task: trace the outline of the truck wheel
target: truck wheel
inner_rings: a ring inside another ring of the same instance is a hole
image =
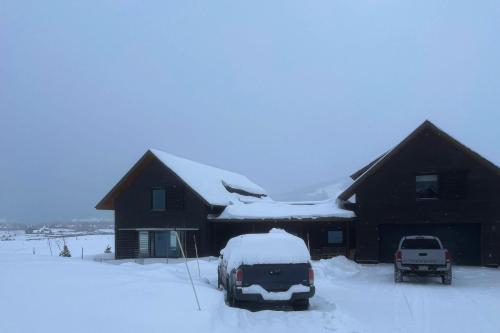
[[[228,305],[231,307],[234,307],[234,301],[232,293],[230,290],[227,290],[226,294],[227,296]]]
[[[395,283],[399,283],[403,282],[403,277],[401,271],[396,268],[394,270],[394,279]]]
[[[240,305],[238,300],[235,298],[235,294],[232,289],[228,287],[227,294],[228,305],[231,307],[237,307]]]
[[[296,311],[304,311],[309,309],[310,304],[309,299],[305,299],[307,300],[302,300],[293,302],[292,306],[295,312]]]
[[[450,271],[446,273],[446,274],[442,276],[442,283],[445,285],[451,285],[452,281],[452,274],[451,269]]]
[[[228,286],[227,281],[226,279],[226,286],[222,289],[225,290],[224,295],[224,299],[225,303],[229,305],[230,307],[231,305],[231,295],[230,290],[226,287]]]

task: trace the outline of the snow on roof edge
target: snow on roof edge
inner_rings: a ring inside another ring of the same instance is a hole
[[[241,220],[248,219],[253,220],[280,219],[284,220],[297,219],[341,218],[347,219],[356,217],[355,213],[349,210],[343,209],[339,206],[336,200],[332,198],[327,200],[314,202],[306,202],[302,203],[298,202],[293,203],[272,201],[257,201],[250,203],[235,203],[228,205],[220,215],[210,219],[217,220]]]

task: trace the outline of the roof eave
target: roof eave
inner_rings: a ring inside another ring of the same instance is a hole
[[[275,218],[216,218],[218,217],[210,218],[206,218],[212,222],[229,222],[238,223],[269,222],[273,223],[288,222],[298,222],[302,221],[304,222],[325,221],[338,222],[355,220],[356,216],[349,217],[329,216],[323,216],[319,217],[297,217]]]

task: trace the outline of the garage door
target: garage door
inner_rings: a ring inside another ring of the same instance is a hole
[[[410,224],[408,225],[396,224],[379,225],[379,260],[382,262],[393,262],[394,254],[401,238],[408,235],[430,235],[439,237],[445,247],[450,251],[455,264],[464,265],[481,265],[481,231],[480,224],[431,225],[427,224]]]

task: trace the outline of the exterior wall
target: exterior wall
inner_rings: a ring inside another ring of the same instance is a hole
[[[337,255],[342,255],[349,256],[351,247],[350,241],[350,236],[352,233],[350,229],[350,221],[329,221],[325,220],[301,221],[296,220],[270,221],[222,221],[212,222],[213,230],[213,235],[214,253],[218,254],[222,248],[224,248],[230,238],[247,233],[265,233],[274,228],[280,228],[301,238],[309,247],[311,254],[314,259],[327,258]],[[339,230],[343,231],[343,243],[336,245],[328,244],[328,230]]]
[[[138,237],[136,231],[122,230],[132,228],[198,228],[199,232],[188,232],[185,238],[188,253],[194,254],[193,234],[197,234],[197,242],[199,255],[208,255],[210,251],[210,229],[207,224],[206,218],[209,208],[200,197],[189,188],[174,174],[164,167],[162,163],[153,159],[134,180],[115,200],[116,258],[127,258],[135,256],[138,252]],[[151,211],[151,189],[156,187],[167,187],[167,202],[169,198],[169,191],[176,191],[181,194],[182,205],[178,208],[169,208],[168,203],[165,211]]]
[[[282,228],[303,238],[307,244],[308,234],[312,252],[324,256],[330,256],[334,254],[348,255],[348,238],[351,233],[347,229],[347,222],[325,221],[245,221],[241,223],[226,222],[213,222],[206,219],[209,213],[216,214],[221,212],[223,207],[210,207],[194,192],[160,162],[153,159],[141,172],[114,201],[115,209],[115,240],[116,258],[133,258],[139,256],[139,246],[138,231],[130,229],[179,228],[194,228],[199,230],[185,232],[183,242],[187,257],[195,257],[195,238],[199,256],[217,255],[231,237],[246,233],[267,232],[274,227]],[[167,188],[167,209],[163,211],[151,211],[151,188]],[[344,230],[345,243],[338,246],[327,245],[327,230]],[[176,199],[180,190],[182,203],[177,202],[173,208],[169,208],[169,191],[177,191]]]
[[[500,264],[500,176],[446,140],[434,131],[426,130],[418,135],[389,160],[375,173],[365,180],[356,193],[357,204],[356,211],[358,218],[356,225],[357,260],[376,263],[379,259],[379,224],[410,224],[423,223],[438,224],[481,223],[482,233],[482,265]],[[417,200],[415,190],[415,175],[422,172],[437,173],[444,183],[440,191],[441,198],[436,200]],[[455,194],[464,190],[463,198],[456,198]]]

